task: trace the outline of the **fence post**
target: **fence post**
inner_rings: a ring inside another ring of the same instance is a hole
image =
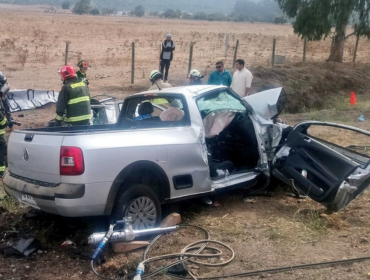
[[[232,66],[234,69],[235,65],[235,62],[237,58],[238,47],[239,45],[239,40],[237,40],[236,43],[235,49],[233,62]]]
[[[307,43],[307,39],[305,36],[304,40],[303,53],[303,62],[307,61],[306,60],[306,55]]]
[[[134,79],[135,63],[135,42],[132,42],[132,60],[131,75],[131,84],[134,84]]]
[[[271,60],[272,66],[274,66],[275,60],[275,54],[276,42],[276,38],[274,38],[273,41],[272,57],[272,62]]]
[[[192,64],[193,51],[193,47],[195,43],[196,42],[191,42],[190,45],[189,61],[188,69],[188,73],[190,72]]]
[[[65,54],[65,65],[69,64],[68,63],[68,59],[69,45],[70,42],[68,41],[66,41]]]
[[[360,36],[358,35],[357,35],[355,47],[354,52],[353,62],[357,62],[356,61],[357,52],[359,41]]]
[[[225,46],[224,55],[225,59],[227,56],[228,48],[229,38],[229,34],[225,34]]]

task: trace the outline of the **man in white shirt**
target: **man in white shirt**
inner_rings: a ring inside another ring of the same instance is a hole
[[[251,72],[245,68],[245,64],[244,60],[240,59],[239,59],[235,61],[235,67],[237,70],[233,75],[233,81],[232,79],[231,89],[237,93],[240,97],[243,97],[248,96],[249,91],[251,87],[253,76]]]

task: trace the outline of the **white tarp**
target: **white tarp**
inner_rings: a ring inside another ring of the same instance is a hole
[[[7,94],[10,106],[11,112],[26,110],[37,108],[45,105],[49,103],[56,103],[58,99],[58,95],[59,93],[52,90],[47,90],[49,91],[43,90],[24,89],[20,90],[13,90],[8,92]]]

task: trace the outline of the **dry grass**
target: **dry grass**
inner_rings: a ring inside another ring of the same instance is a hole
[[[14,213],[18,213],[20,209],[20,207],[19,203],[12,198],[6,195],[5,191],[4,191],[2,182],[0,182],[0,214],[3,210],[5,212]]]

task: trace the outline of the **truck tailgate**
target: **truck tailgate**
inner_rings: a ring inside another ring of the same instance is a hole
[[[11,133],[8,143],[8,168],[11,173],[28,179],[56,184],[61,182],[59,166],[60,154],[60,150],[64,136],[63,135],[30,133],[19,131]]]

